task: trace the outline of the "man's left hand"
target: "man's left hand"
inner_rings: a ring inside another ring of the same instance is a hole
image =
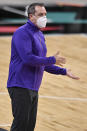
[[[74,79],[79,80],[80,78],[76,76],[71,73],[71,69],[66,69],[66,75],[71,78]]]

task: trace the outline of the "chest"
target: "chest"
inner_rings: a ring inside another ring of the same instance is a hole
[[[38,56],[46,56],[47,50],[44,37],[39,34],[34,34],[34,38],[33,45],[34,48],[33,49],[34,53]]]

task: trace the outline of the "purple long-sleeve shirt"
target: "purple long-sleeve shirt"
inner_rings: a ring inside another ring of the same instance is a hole
[[[65,68],[61,68],[54,65],[56,62],[56,60],[54,56],[48,57],[46,57],[47,50],[43,33],[29,20],[28,21],[25,25],[24,25],[17,29],[12,38],[11,51],[11,58],[9,68],[9,72],[7,84],[8,89],[10,87],[16,87],[27,88],[29,89],[38,91],[41,83],[44,70],[50,73],[55,74],[59,74],[66,75],[66,70]]]

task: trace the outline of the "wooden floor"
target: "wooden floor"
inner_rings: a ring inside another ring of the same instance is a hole
[[[61,55],[65,56],[67,60],[67,64],[63,67],[70,68],[71,68],[73,73],[81,78],[80,79],[79,81],[75,80],[73,80],[65,76],[55,75],[49,74],[45,72],[44,71],[44,75],[41,87],[39,91],[40,96],[39,101],[38,109],[37,122],[35,131],[87,131],[87,37],[83,35],[66,35],[62,36],[46,36],[46,40],[48,51],[48,56],[53,55],[59,50],[61,53]],[[11,37],[0,37],[0,128],[8,129],[9,131],[12,120],[12,116],[11,109],[10,100],[9,96],[7,92],[6,85],[8,73],[8,69],[10,56],[10,51]]]

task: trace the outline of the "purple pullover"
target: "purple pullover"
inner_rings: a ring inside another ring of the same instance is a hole
[[[28,21],[25,25],[24,25],[17,29],[12,38],[11,51],[11,58],[9,68],[9,72],[7,84],[8,89],[10,87],[15,87],[26,88],[32,90],[38,91],[41,84],[43,74],[44,70],[48,72],[53,74],[57,74],[66,75],[66,70],[65,68],[61,68],[57,66],[53,65],[56,63],[56,60],[54,56],[48,57],[46,57],[47,49],[46,47],[45,40],[43,33],[29,20]]]

